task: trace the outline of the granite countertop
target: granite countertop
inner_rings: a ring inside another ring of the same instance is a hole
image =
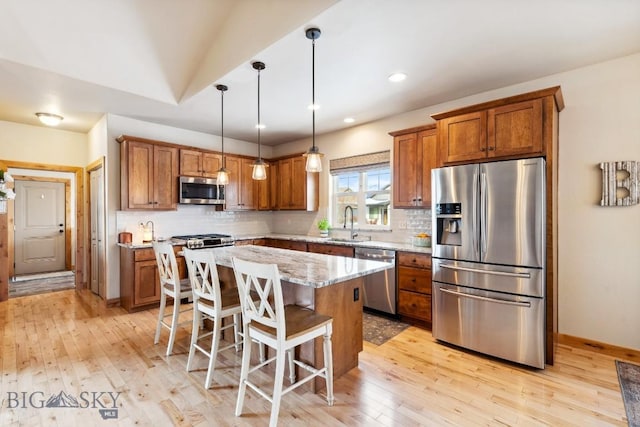
[[[392,268],[392,264],[383,262],[320,254],[268,247],[251,245],[230,246],[206,249],[199,249],[213,252],[218,265],[232,268],[232,256],[249,261],[273,264],[277,264],[282,280],[301,285],[318,288],[361,277],[373,273]]]
[[[336,245],[358,247],[363,247],[401,251],[430,254],[433,250],[429,247],[422,247],[413,245],[409,243],[389,242],[370,240],[358,240],[350,241],[337,239],[337,241],[329,237],[325,237],[302,235],[276,234],[256,234],[254,235],[233,235],[234,239],[238,241],[268,238],[296,241],[301,241],[309,243],[322,243]],[[153,247],[151,243],[117,243],[118,246],[130,249],[140,249]],[[171,241],[175,245],[184,244],[184,241]]]

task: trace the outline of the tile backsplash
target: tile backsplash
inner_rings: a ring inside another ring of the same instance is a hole
[[[213,207],[201,206],[186,206],[180,205],[177,211],[144,212],[136,211],[117,211],[116,216],[117,233],[127,231],[133,233],[133,243],[142,242],[142,229],[139,224],[153,221],[155,238],[166,238],[177,235],[204,233],[218,233],[236,235],[257,235],[273,233],[318,236],[317,221],[326,216],[326,212],[282,211],[273,212],[265,211],[249,211],[245,212],[217,211]],[[421,232],[431,233],[431,211],[427,209],[391,209],[391,230],[359,230],[359,236],[364,237],[371,236],[371,240],[410,243],[414,235]],[[332,237],[347,237],[349,232],[340,228],[331,230]]]

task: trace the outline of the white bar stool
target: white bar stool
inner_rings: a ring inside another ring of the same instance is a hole
[[[193,295],[193,305],[194,309],[191,341],[187,365],[187,371],[191,371],[196,349],[206,355],[209,359],[208,368],[204,387],[208,389],[211,385],[216,361],[217,353],[235,346],[236,351],[240,350],[242,342],[241,333],[241,309],[238,291],[234,288],[221,290],[215,259],[212,252],[205,250],[193,250],[185,248],[183,252],[186,262]],[[225,346],[220,349],[220,336],[222,331],[233,327],[234,335],[234,343]],[[200,328],[203,318],[210,319],[213,323],[213,330],[200,335]],[[210,351],[198,344],[199,340],[212,335],[212,342]],[[230,317],[234,322],[222,327],[222,320]]]
[[[318,376],[325,378],[326,384],[328,405],[332,407],[334,402],[333,389],[333,372],[331,338],[332,332],[332,317],[319,314],[310,309],[294,305],[284,306],[279,270],[276,264],[262,264],[243,260],[233,257],[233,264],[243,315],[243,328],[245,336],[275,349],[275,356],[250,368],[251,346],[244,346],[239,390],[235,414],[240,417],[247,385],[271,403],[270,427],[277,425],[280,402],[283,395]],[[292,355],[295,347],[322,335],[323,338],[324,367],[318,369],[291,358],[289,369],[293,372],[293,364],[303,368],[311,374],[283,389],[283,383],[286,355]],[[271,395],[249,380],[249,374],[275,360],[276,364],[274,386]],[[261,297],[256,303],[251,296],[252,291]]]
[[[192,295],[191,286],[188,278],[181,280],[173,247],[170,243],[154,241],[152,244],[156,257],[160,282],[161,293],[160,306],[154,342],[155,345],[159,342],[162,327],[169,329],[170,333],[168,342],[166,355],[169,356],[172,354],[176,333],[178,326],[187,322],[178,323],[180,313],[192,310],[191,306],[187,309],[180,311],[181,299],[187,298],[191,299]],[[167,297],[173,298],[173,309],[171,314],[165,314],[166,301]],[[172,318],[170,323],[164,320],[168,317]]]

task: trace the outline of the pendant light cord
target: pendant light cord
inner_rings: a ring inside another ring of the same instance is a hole
[[[312,39],[312,146],[315,153],[315,113],[317,107],[315,103],[315,39]]]
[[[226,166],[225,162],[224,147],[224,90],[221,90],[221,138],[222,160],[222,168],[224,169]]]
[[[258,71],[258,90],[257,105],[258,109],[257,113],[258,117],[258,160],[261,160],[261,130],[260,109],[260,82],[261,78],[260,77],[261,73],[259,68]]]

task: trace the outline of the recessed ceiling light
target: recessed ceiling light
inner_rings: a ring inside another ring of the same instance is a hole
[[[392,74],[388,77],[389,81],[394,82],[400,82],[406,79],[407,75],[403,73],[395,73],[393,74]]]
[[[355,122],[355,119],[351,117],[348,117],[343,120],[346,123],[351,123]]]
[[[266,125],[262,124],[256,124],[255,127],[257,129],[265,129],[266,127]]]
[[[63,117],[59,115],[48,113],[39,112],[35,114],[43,124],[50,126],[57,126],[63,119]]]
[[[311,104],[306,107],[310,110],[317,110],[315,111],[319,110],[320,106],[321,105],[315,104]]]

